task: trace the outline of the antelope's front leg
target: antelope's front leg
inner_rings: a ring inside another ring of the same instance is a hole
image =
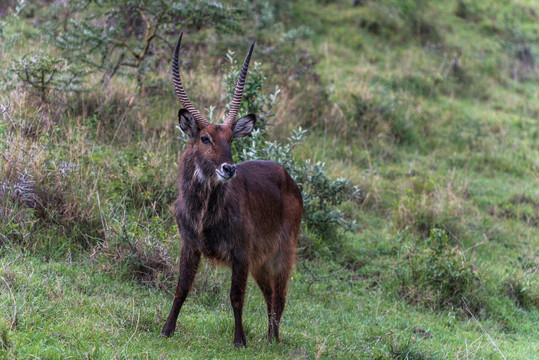
[[[162,336],[169,337],[174,331],[176,327],[176,324],[179,313],[191,287],[197,271],[201,256],[200,252],[194,250],[184,242],[181,250],[180,261],[180,266],[179,277],[173,305],[165,325],[161,333]]]
[[[248,275],[248,268],[247,261],[234,261],[232,268],[232,276],[230,296],[231,304],[233,309],[235,322],[234,345],[237,348],[246,346],[246,338],[242,322],[242,316],[245,294]]]

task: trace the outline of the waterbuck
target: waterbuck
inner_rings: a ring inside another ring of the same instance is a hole
[[[179,160],[178,198],[175,203],[175,214],[182,241],[179,278],[172,308],[162,332],[162,336],[170,336],[175,329],[178,315],[191,287],[202,255],[214,261],[232,268],[230,299],[235,318],[234,345],[238,347],[246,346],[246,338],[242,323],[242,314],[247,280],[250,273],[262,291],[267,306],[269,326],[267,339],[279,341],[279,324],[285,305],[287,283],[294,263],[298,236],[302,217],[303,203],[300,189],[280,164],[268,161],[251,161],[234,164],[231,153],[231,143],[234,138],[244,137],[252,131],[256,120],[252,113],[236,121],[254,42],[250,47],[238,79],[230,111],[222,125],[212,124],[197,111],[188,99],[181,81],[178,62],[178,55],[182,36],[180,35],[173,57],[172,72],[176,92],[183,106],[178,115],[181,130],[189,137],[189,144]]]

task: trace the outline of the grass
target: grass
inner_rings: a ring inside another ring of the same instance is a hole
[[[244,19],[244,27],[256,29],[258,42],[255,57],[267,79],[261,94],[280,93],[271,110],[266,137],[284,141],[299,125],[308,129],[307,138],[293,149],[297,159],[325,162],[329,175],[345,178],[362,188],[362,199],[344,202],[339,208],[359,226],[352,232],[337,231],[338,246],[306,230],[300,240],[299,260],[291,281],[279,345],[267,343],[265,306],[258,287],[250,280],[244,320],[248,348],[235,351],[232,345],[233,317],[228,298],[230,271],[203,262],[194,289],[181,312],[177,333],[168,340],[159,336],[172,301],[179,260],[180,240],[171,208],[175,195],[176,158],[186,144],[175,126],[177,105],[168,76],[168,53],[156,48],[155,67],[149,63],[140,85],[135,71],[126,71],[103,88],[99,71],[86,76],[84,93],[54,92],[43,102],[8,69],[38,44],[42,52],[61,56],[39,29],[40,13],[47,17],[47,4],[36,3],[37,12],[5,17],[0,28],[2,36],[0,114],[0,357],[5,358],[274,358],[441,359],[533,359],[539,351],[539,251],[539,176],[537,70],[530,70],[517,56],[524,43],[537,53],[537,5],[532,1],[443,1],[405,3],[387,0],[352,7],[350,1],[301,1],[256,7],[260,18]],[[224,82],[229,69],[224,54],[228,45],[242,55],[244,35],[222,39],[209,27],[186,38],[189,49],[182,73],[190,97],[202,110],[216,104],[216,119],[224,107]]]
[[[405,351],[420,358],[437,358],[461,356],[467,351],[481,357],[497,357],[475,320],[459,321],[452,311],[429,314],[405,303],[389,301],[381,291],[371,285],[369,278],[356,278],[338,266],[318,264],[312,269],[300,264],[291,282],[289,303],[282,326],[283,342],[278,345],[267,343],[265,305],[257,287],[250,280],[245,315],[248,348],[238,351],[229,346],[233,331],[233,321],[226,291],[223,287],[213,298],[206,293],[198,292],[191,295],[182,312],[176,334],[170,339],[160,338],[158,334],[167,315],[171,294],[140,286],[135,282],[115,279],[101,269],[86,262],[45,262],[30,256],[11,254],[3,257],[4,266],[2,275],[5,330],[14,322],[14,329],[8,331],[6,355],[10,358],[23,358],[33,355],[49,358],[67,357],[86,358],[200,358],[301,358],[306,357],[357,358],[390,357],[397,358]],[[538,349],[530,339],[504,335],[502,330],[490,330],[490,334],[501,349],[520,349],[520,358],[531,358]],[[227,272],[206,267],[203,271],[222,278]],[[533,328],[528,328],[527,335],[534,338]],[[496,328],[488,321],[481,326]]]

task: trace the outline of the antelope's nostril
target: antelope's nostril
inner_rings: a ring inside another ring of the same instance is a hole
[[[226,164],[222,167],[224,171],[229,177],[235,176],[234,175],[236,170],[236,166],[234,165],[230,165]]]

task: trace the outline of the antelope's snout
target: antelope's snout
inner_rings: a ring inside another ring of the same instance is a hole
[[[224,182],[230,180],[235,177],[236,173],[236,167],[233,163],[232,165],[225,163],[223,163],[220,168],[221,169],[216,169],[216,172],[219,180]]]

